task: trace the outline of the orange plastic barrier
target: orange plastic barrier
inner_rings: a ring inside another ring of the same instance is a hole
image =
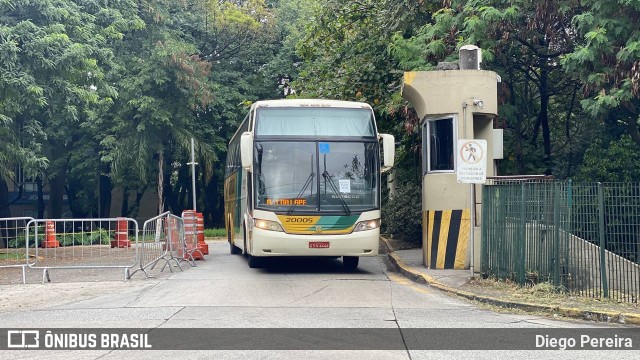
[[[202,254],[206,255],[209,254],[208,243],[207,245],[205,241],[204,230],[204,221],[203,214],[199,212],[196,213],[197,219],[197,233],[198,247],[202,253]]]
[[[56,238],[55,229],[55,225],[53,221],[47,221],[45,227],[45,241],[40,245],[44,248],[56,248],[60,246],[59,242]]]
[[[131,243],[128,237],[128,221],[123,218],[118,218],[116,222],[116,228],[115,239],[111,241],[111,248],[120,248],[131,247]]]

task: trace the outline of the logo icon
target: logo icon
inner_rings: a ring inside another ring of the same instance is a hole
[[[7,335],[8,342],[7,347],[10,348],[39,348],[39,330],[8,330]]]

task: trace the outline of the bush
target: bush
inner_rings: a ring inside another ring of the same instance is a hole
[[[24,235],[19,235],[14,238],[10,239],[8,244],[8,248],[24,248],[26,243],[26,240]],[[44,234],[40,233],[38,236],[38,243],[40,243],[45,240],[44,239]],[[33,236],[31,236],[30,243],[30,247],[35,247],[35,243],[33,239]]]
[[[382,208],[382,214],[383,232],[390,234],[395,238],[405,241],[414,245],[421,245],[422,239],[421,189],[418,185],[411,183],[407,183],[397,188],[397,192]]]
[[[108,230],[103,229],[99,229],[92,232],[83,232],[73,233],[57,234],[57,238],[59,241],[61,246],[68,246],[91,245],[107,245],[111,243],[112,237]]]
[[[625,135],[616,141],[612,141],[608,144],[604,144],[601,140],[596,140],[585,153],[582,168],[574,180],[588,182],[636,182],[640,181],[640,151],[636,143],[632,140],[630,136]]]
[[[109,245],[113,237],[106,229],[99,229],[92,232],[62,233],[63,234],[57,233],[56,238],[60,243],[61,246],[84,245]],[[25,236],[21,234],[9,240],[7,248],[24,248],[26,241]],[[44,228],[39,230],[38,237],[38,244],[42,244],[45,240]],[[29,243],[30,247],[35,247],[34,235],[30,233],[30,241]]]
[[[225,239],[227,235],[226,230],[227,229],[221,228],[213,228],[209,229],[205,229],[204,232],[206,238],[219,238],[224,237]]]

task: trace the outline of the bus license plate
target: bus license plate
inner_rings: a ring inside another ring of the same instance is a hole
[[[328,248],[330,247],[330,243],[328,242],[309,242],[309,248]]]

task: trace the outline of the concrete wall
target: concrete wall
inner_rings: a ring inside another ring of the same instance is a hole
[[[481,70],[447,70],[443,71],[433,71],[405,72],[402,96],[412,104],[421,119],[428,115],[458,113],[462,116],[462,101],[469,101],[472,106],[472,99],[482,99],[484,104],[483,108],[474,109],[473,113],[497,114],[497,74],[491,71]]]

